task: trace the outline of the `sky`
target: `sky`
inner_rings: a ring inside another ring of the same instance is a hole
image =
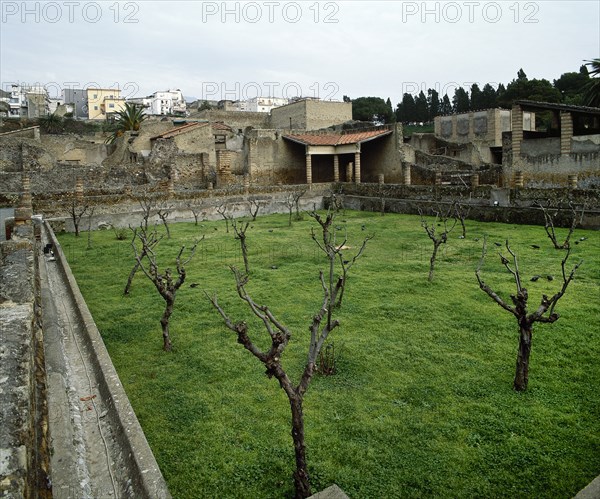
[[[124,97],[142,97],[158,90],[181,89],[186,96],[209,100],[253,98],[258,95],[280,97],[308,96],[336,100],[366,96],[390,98],[395,107],[405,92],[414,94],[432,88],[451,97],[457,86],[509,83],[521,67],[529,78],[557,79],[564,72],[577,71],[586,60],[600,58],[600,0],[476,1],[284,1],[276,0],[231,2],[213,1],[90,1],[74,0],[28,2],[0,0],[0,81],[5,91],[12,83],[45,84],[53,97],[64,88],[104,87],[121,89]]]

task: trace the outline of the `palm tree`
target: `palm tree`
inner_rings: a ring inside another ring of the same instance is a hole
[[[593,107],[600,107],[600,57],[586,62],[586,65],[591,67],[593,69],[588,73],[591,78],[584,88],[585,89],[584,100],[585,105]]]
[[[125,108],[116,112],[117,117],[115,123],[115,128],[113,134],[107,139],[106,143],[111,143],[119,137],[123,135],[125,131],[138,131],[140,128],[142,123],[146,118],[143,106],[137,104],[125,103]]]

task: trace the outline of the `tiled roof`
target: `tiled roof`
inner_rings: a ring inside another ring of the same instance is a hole
[[[213,131],[231,131],[232,129],[231,127],[221,122],[214,122],[213,124],[212,122],[212,127]]]
[[[308,133],[302,134],[291,134],[283,135],[283,138],[307,145],[314,146],[334,146],[361,143],[383,136],[393,133],[388,129],[375,130],[349,133],[313,134]]]
[[[529,100],[517,100],[513,103],[520,105],[522,107],[532,109],[540,109],[569,111],[578,113],[600,115],[600,108],[596,107],[580,106],[544,102],[540,102]]]
[[[166,138],[171,138],[181,134],[181,133],[185,133],[194,129],[200,128],[208,125],[208,123],[202,123],[195,122],[191,123],[187,123],[181,126],[168,131],[162,134],[153,137],[149,140],[153,140],[161,138],[165,139]]]
[[[184,133],[203,127],[208,126],[209,122],[190,122],[178,127],[177,127],[162,134],[152,137],[150,140],[171,138]],[[213,132],[220,131],[232,131],[231,127],[223,123],[217,122],[211,124]]]

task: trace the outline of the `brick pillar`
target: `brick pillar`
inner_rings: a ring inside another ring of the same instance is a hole
[[[411,167],[409,164],[405,164],[403,169],[404,177],[404,185],[411,185]]]
[[[519,105],[514,105],[512,109],[511,115],[512,137],[512,157],[513,165],[517,165],[520,161],[521,149],[521,144],[523,140],[523,111]]]
[[[479,174],[475,174],[477,173],[471,175],[471,186],[473,189],[479,187]]]
[[[306,156],[306,183],[310,185],[311,183],[312,185],[312,158],[311,154],[307,153]]]
[[[29,223],[33,214],[32,203],[32,199],[30,189],[30,179],[27,174],[23,174],[22,179],[22,193],[17,207],[15,210],[14,215],[15,225],[20,225]]]
[[[333,158],[334,179],[334,182],[339,182],[339,157],[336,153]]]
[[[378,183],[380,184],[384,184],[384,174],[378,174]]]
[[[573,136],[573,123],[572,116],[570,112],[564,112],[560,111],[560,122],[561,132],[560,145],[561,155],[569,154],[571,151],[571,140]]]
[[[83,200],[83,178],[78,176],[76,179],[75,188],[75,195],[78,202],[82,202]]]
[[[442,174],[440,171],[436,171],[435,174],[435,178],[434,182],[436,186],[440,186],[442,183]]]
[[[168,179],[167,188],[167,197],[169,198],[173,198],[174,196],[175,191],[174,186],[174,181],[172,177]]]
[[[244,174],[243,180],[244,194],[247,195],[249,194],[250,182],[250,175],[248,174]]]
[[[356,151],[355,153],[354,172],[354,177],[355,183],[360,184],[361,182],[361,176],[360,167],[361,165],[360,160],[360,155],[361,155],[360,151]]]
[[[517,171],[514,175],[514,186],[517,187],[523,187],[524,185],[524,176],[522,172],[521,171]]]
[[[351,162],[349,162],[346,167],[346,182],[352,182],[353,176],[353,172],[354,164]]]

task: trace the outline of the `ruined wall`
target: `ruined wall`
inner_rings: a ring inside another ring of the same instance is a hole
[[[39,316],[39,281],[35,269],[36,261],[34,252],[39,249],[34,242],[32,225],[21,225],[14,228],[12,240],[0,243],[0,392],[2,399],[0,406],[0,497],[45,497],[48,492],[47,439],[41,414],[45,412],[45,400],[43,396],[44,379],[42,374],[36,382],[36,376],[42,368],[44,360],[41,344],[41,324]]]
[[[248,127],[257,128],[270,128],[270,118],[269,113],[231,111],[211,110],[205,110],[197,113],[197,117],[201,119],[205,119],[211,122],[222,122],[232,127],[234,131],[243,130]]]
[[[283,139],[280,132],[276,130],[253,130],[247,135],[246,144],[248,153],[246,160],[252,183],[263,185],[283,183],[287,184],[302,183],[306,182],[305,156],[304,147]]]
[[[446,116],[439,116],[434,118],[434,132],[436,137],[452,142],[465,143],[477,140],[484,141],[487,147],[497,147],[501,146],[503,132],[510,131],[511,127],[510,116],[512,111],[495,108],[496,109],[490,109]],[[530,130],[531,113],[527,113],[527,130]]]

